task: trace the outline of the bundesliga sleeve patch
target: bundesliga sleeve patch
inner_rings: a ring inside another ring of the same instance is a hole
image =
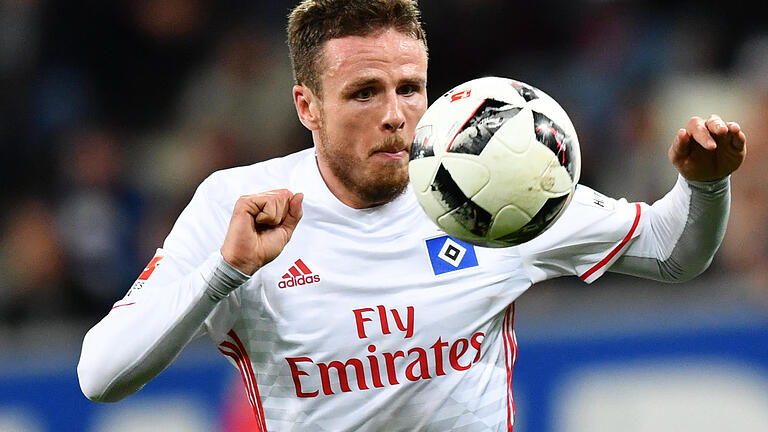
[[[478,266],[478,263],[475,251],[474,246],[446,235],[426,240],[426,247],[434,274],[437,275],[459,270]]]

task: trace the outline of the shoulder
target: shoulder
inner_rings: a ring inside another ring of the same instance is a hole
[[[587,186],[581,184],[577,184],[572,201],[568,208],[579,209],[589,209],[611,211],[615,209],[617,205],[627,204],[626,199],[616,199],[605,195]]]
[[[589,187],[579,184],[576,189],[570,203],[561,216],[552,227],[526,245],[527,249],[544,245],[545,249],[598,243],[610,243],[625,236],[630,229],[634,234],[634,229],[639,219],[641,208],[637,203],[631,203],[624,199],[616,199],[605,195]]]
[[[636,203],[631,203],[623,198],[618,199],[607,196],[587,186],[580,184],[576,187],[573,198],[561,218],[552,228],[568,229],[569,227],[586,232],[601,231],[606,228],[606,224],[617,224],[622,227],[628,218],[630,222],[634,219],[638,207]]]
[[[242,195],[252,194],[275,189],[290,187],[293,179],[299,166],[314,155],[314,149],[310,148],[292,154],[247,165],[229,168],[217,171],[208,176],[198,187],[198,193],[204,195],[207,199],[223,203],[233,202]]]

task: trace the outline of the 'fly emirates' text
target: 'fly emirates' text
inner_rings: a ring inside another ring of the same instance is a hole
[[[460,338],[453,342],[445,341],[440,337],[429,347],[412,347],[406,351],[400,350],[378,353],[375,345],[371,344],[366,348],[370,354],[360,358],[354,358],[325,362],[315,362],[311,357],[291,357],[286,359],[289,365],[297,397],[304,398],[318,397],[321,389],[324,395],[334,395],[334,389],[339,389],[343,392],[351,392],[353,386],[360,390],[401,384],[399,377],[414,381],[445,375],[448,368],[458,371],[465,371],[479,360],[484,333],[476,332],[469,339]],[[382,335],[390,335],[392,331],[390,324],[403,333],[405,339],[411,338],[414,331],[414,307],[408,305],[404,315],[396,309],[387,309],[381,304],[373,308],[364,308],[352,310],[359,339],[366,339],[377,320]],[[319,374],[322,389],[312,388],[302,381],[303,376],[315,377]],[[330,373],[331,368],[336,370],[335,374]]]

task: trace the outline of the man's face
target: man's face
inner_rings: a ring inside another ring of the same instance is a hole
[[[386,203],[399,195],[407,185],[409,153],[417,123],[427,108],[426,84],[427,76],[427,55],[425,47],[420,41],[392,29],[388,29],[363,37],[356,36],[333,39],[327,42],[324,47],[320,76],[322,91],[319,113],[319,129],[314,132],[319,166],[324,179],[334,193],[347,204],[360,208]]]

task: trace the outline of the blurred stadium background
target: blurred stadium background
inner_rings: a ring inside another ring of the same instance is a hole
[[[296,1],[131,0],[105,1],[0,0],[0,344],[0,431],[238,431],[249,421],[237,374],[206,340],[194,343],[175,364],[143,390],[119,404],[101,405],[87,401],[79,391],[75,370],[83,334],[120,298],[153,254],[200,180],[216,169],[254,162],[310,146],[310,137],[296,119],[290,96],[291,78],[284,39],[285,16]],[[593,0],[589,1],[423,0],[421,4],[430,44],[430,100],[462,81],[484,75],[510,76],[544,89],[569,111],[580,134],[584,162],[582,182],[607,194],[635,201],[654,201],[672,186],[676,174],[666,159],[666,147],[689,116],[716,113],[740,122],[750,138],[749,159],[734,177],[733,211],[726,240],[708,274],[683,285],[664,285],[610,274],[590,286],[564,278],[534,287],[518,301],[517,332],[521,349],[514,379],[519,432],[768,431],[768,184],[764,164],[768,117],[768,26],[753,2]]]

